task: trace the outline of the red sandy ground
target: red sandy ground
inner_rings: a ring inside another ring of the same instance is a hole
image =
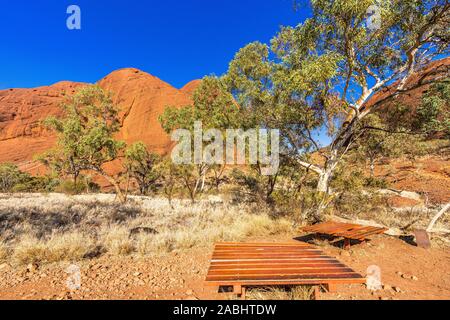
[[[381,163],[376,166],[375,175],[386,179],[395,189],[411,191],[426,195],[430,203],[435,203],[442,204],[450,202],[450,162],[447,156],[443,157],[435,156],[429,156],[424,158],[416,159],[413,163],[404,159],[395,159],[391,160],[386,164]]]
[[[158,299],[183,300],[231,299],[229,295],[217,293],[217,288],[204,287],[203,283],[207,270],[212,248],[199,248],[177,253],[172,253],[153,258],[123,257],[104,257],[79,264],[82,271],[82,285],[80,290],[71,292],[67,289],[65,283],[68,276],[65,272],[68,264],[45,266],[29,270],[25,267],[15,268],[8,265],[0,265],[0,299],[145,299],[154,300]],[[343,285],[338,287],[337,293],[323,293],[321,299],[345,300],[358,299],[368,300],[393,299],[450,299],[450,274],[448,270],[450,263],[450,251],[446,248],[421,249],[406,243],[399,239],[380,235],[368,243],[355,246],[348,252],[321,242],[320,246],[328,254],[334,256],[364,276],[369,265],[378,265],[382,271],[382,281],[386,285],[384,290],[372,293],[366,289],[364,285]],[[272,238],[273,242],[290,240]],[[267,241],[267,239],[252,239],[252,241],[262,240]]]

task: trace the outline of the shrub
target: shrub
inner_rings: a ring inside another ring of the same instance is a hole
[[[365,186],[372,188],[383,189],[385,189],[389,187],[389,184],[385,179],[373,177],[369,177],[365,179]]]
[[[6,163],[0,165],[0,192],[7,193],[12,192],[15,187],[20,184],[26,183],[32,179],[30,175],[19,170],[17,166],[13,164]]]
[[[24,179],[19,183],[14,186],[11,191],[19,193],[48,192],[53,192],[58,185],[60,181],[55,177],[48,175],[43,176],[33,177],[29,176],[25,179]]]
[[[360,214],[368,212],[375,210],[377,211],[380,209],[387,207],[387,202],[385,197],[379,194],[374,193],[355,191],[357,192],[346,192],[342,193],[335,199],[334,204],[334,208],[340,213],[352,217],[356,217]]]
[[[236,191],[241,194],[244,189],[247,196],[250,201],[265,202],[269,204],[273,203],[272,195],[274,191],[278,176],[264,176],[257,170],[254,166],[249,172],[244,172],[238,169],[234,169],[231,174],[232,181],[240,188]]]
[[[146,146],[143,142],[138,142],[128,147],[125,153],[125,166],[130,174],[136,181],[138,184],[141,195],[147,195],[151,191],[155,191],[157,182],[160,178],[160,174],[156,168],[161,161],[161,157],[155,153],[149,152]]]
[[[113,225],[101,231],[101,243],[106,249],[110,254],[117,255],[129,255],[135,251],[135,247],[131,238],[128,228],[117,225]]]
[[[55,234],[48,240],[43,240],[28,236],[23,237],[15,247],[13,254],[13,260],[18,264],[41,263],[51,263],[63,261],[78,261],[82,259],[95,248],[95,242],[88,236],[79,232],[71,232],[73,233]]]
[[[73,180],[65,180],[61,181],[55,189],[56,192],[70,195],[74,195],[81,194],[85,192],[96,192],[100,190],[100,187],[95,183],[94,183],[87,178],[86,177],[82,177],[80,178],[79,178],[76,184]]]

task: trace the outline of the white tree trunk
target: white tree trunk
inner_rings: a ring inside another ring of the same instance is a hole
[[[329,193],[329,183],[331,179],[332,173],[330,170],[326,170],[321,174],[320,174],[318,183],[317,187],[317,191],[320,192],[325,193]]]
[[[330,153],[330,157],[326,160],[325,166],[321,173],[319,175],[319,179],[317,187],[317,192],[322,192],[328,194],[330,190],[329,185],[334,173],[334,171],[338,163],[338,150],[333,148]]]
[[[201,192],[204,192],[205,185],[206,175],[207,174],[203,174],[201,188]]]

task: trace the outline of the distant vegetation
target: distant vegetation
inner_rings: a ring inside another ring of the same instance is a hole
[[[263,203],[281,212],[297,211],[302,218],[320,219],[330,205],[341,205],[346,194],[362,188],[387,188],[387,182],[375,177],[375,166],[381,159],[405,156],[412,160],[428,152],[426,142],[430,139],[448,140],[450,132],[449,87],[448,70],[432,70],[430,75],[422,74],[419,83],[413,76],[435,58],[448,54],[448,18],[450,7],[447,1],[377,1],[382,24],[376,29],[367,28],[367,9],[375,2],[370,0],[311,1],[313,16],[295,27],[283,27],[269,45],[254,42],[241,49],[230,63],[227,73],[220,77],[206,76],[194,94],[192,105],[179,108],[169,106],[159,120],[166,133],[181,128],[193,131],[194,121],[202,121],[204,130],[215,128],[223,133],[229,128],[279,128],[282,136],[282,150],[280,169],[276,176],[263,176],[259,165],[237,168],[209,164],[175,165],[168,159],[152,153],[141,141],[129,146],[115,138],[120,126],[118,111],[109,94],[97,86],[84,87],[64,104],[65,116],[61,119],[50,117],[43,124],[57,134],[57,143],[53,149],[37,157],[50,171],[45,177],[33,177],[20,171],[14,165],[5,164],[0,167],[0,192],[58,191],[73,194],[98,191],[97,177],[101,177],[113,186],[118,200],[125,204],[129,192],[144,195],[158,194],[166,196],[171,204],[174,197],[189,197],[193,203],[203,194],[228,193],[242,201]],[[428,89],[418,107],[400,103],[402,97],[419,87]],[[315,138],[317,131],[326,129],[333,140],[329,146],[322,146]],[[111,164],[120,168],[114,176],[104,167]],[[382,93],[382,99],[368,103],[371,98]]]
[[[448,23],[450,4],[446,1],[311,0],[312,17],[295,27],[283,27],[269,45],[257,42],[248,44],[237,53],[223,77],[206,76],[194,93],[192,104],[181,108],[168,106],[158,121],[168,135],[177,129],[194,130],[195,121],[201,121],[204,130],[216,129],[226,136],[226,129],[273,128],[281,131],[281,150],[280,169],[276,175],[264,176],[260,165],[232,166],[205,164],[175,165],[169,157],[155,154],[141,141],[130,145],[116,139],[120,126],[119,111],[109,93],[94,85],[84,87],[65,101],[63,118],[47,118],[41,125],[57,135],[55,148],[35,157],[47,168],[47,175],[36,176],[23,172],[14,164],[0,164],[0,262],[11,259],[15,264],[46,263],[94,258],[103,254],[124,255],[145,255],[209,245],[216,241],[240,241],[250,237],[290,234],[299,224],[323,219],[326,214],[338,212],[347,217],[376,218],[377,222],[404,230],[430,219],[431,211],[396,211],[389,206],[383,192],[392,192],[388,180],[376,173],[377,165],[401,157],[413,163],[417,157],[444,152],[447,158],[450,144],[450,80],[447,66],[424,73],[434,60],[449,53],[449,35]],[[382,19],[380,28],[367,28],[367,10],[376,3]],[[416,89],[426,91],[413,106],[404,98]],[[316,139],[319,132],[327,131],[333,141],[325,147]],[[102,181],[113,187],[115,196],[100,194]],[[6,195],[2,193],[51,193],[64,193],[44,197],[20,194]],[[309,295],[309,292],[292,292],[292,295]]]

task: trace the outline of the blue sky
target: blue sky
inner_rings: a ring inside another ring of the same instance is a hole
[[[221,74],[226,71],[229,62],[239,48],[254,40],[268,42],[282,25],[296,25],[309,15],[306,5],[297,11],[293,10],[293,0],[169,0],[165,1],[143,0],[114,1],[108,0],[43,0],[37,1],[21,0],[9,1],[3,0],[0,16],[0,26],[2,33],[0,56],[0,89],[15,87],[32,87],[51,84],[63,80],[95,82],[114,70],[125,67],[136,67],[154,75],[179,88],[189,81],[210,74]],[[82,15],[82,30],[70,30],[66,29],[67,7],[73,4],[79,5]]]

